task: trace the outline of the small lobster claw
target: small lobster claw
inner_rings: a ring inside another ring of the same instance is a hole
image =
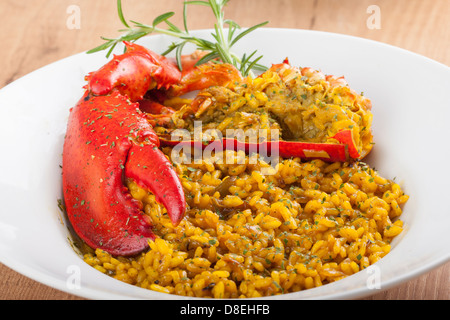
[[[104,95],[110,93],[114,88],[118,89],[121,94],[127,96],[131,101],[135,102],[143,99],[146,92],[151,89],[163,87],[167,89],[181,80],[181,72],[173,60],[159,55],[139,45],[125,41],[126,51],[123,55],[116,56],[109,62],[97,71],[89,74],[86,79],[89,81],[89,89],[95,95]]]
[[[184,193],[181,183],[171,163],[159,148],[159,139],[139,107],[138,101],[153,87],[169,87],[180,80],[181,73],[171,61],[139,46],[127,43],[127,53],[117,56],[96,72],[89,74],[87,89],[84,95],[70,113],[63,153],[63,191],[68,217],[75,231],[86,244],[94,248],[100,248],[114,255],[126,256],[136,254],[148,247],[148,239],[154,239],[150,218],[142,212],[142,203],[133,199],[125,186],[125,179],[132,179],[140,186],[154,193],[157,201],[164,205],[173,224],[177,225],[183,217],[186,209]]]

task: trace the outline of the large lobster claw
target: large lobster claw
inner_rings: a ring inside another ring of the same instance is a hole
[[[63,151],[63,191],[68,217],[75,231],[85,243],[94,248],[100,248],[114,255],[133,255],[148,247],[148,240],[155,237],[151,230],[151,221],[142,211],[142,203],[133,199],[125,186],[125,179],[133,179],[139,185],[154,193],[157,201],[164,205],[173,224],[177,225],[183,217],[186,207],[183,189],[171,163],[159,149],[159,139],[141,111],[137,102],[147,90],[155,86],[169,86],[179,80],[181,72],[166,59],[155,54],[141,47],[128,45],[130,50],[123,55],[117,56],[98,71],[90,74],[87,78],[89,81],[86,92],[75,107],[71,109]]]

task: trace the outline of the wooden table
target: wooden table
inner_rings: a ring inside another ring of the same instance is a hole
[[[444,64],[450,65],[450,0],[264,0],[231,0],[226,10],[226,17],[237,21],[241,26],[247,27],[269,19],[269,27],[311,29],[353,35],[388,43],[421,54]],[[2,69],[0,80],[1,87],[38,68],[60,59],[92,48],[100,44],[99,36],[117,36],[116,30],[122,28],[116,13],[115,1],[107,0],[1,0],[0,5],[0,21],[2,28],[0,58]],[[450,264],[448,263],[431,272],[387,291],[378,291],[372,296],[365,299],[426,299],[445,300],[449,299],[449,278]],[[0,299],[80,299],[79,297],[56,290],[29,279],[0,264]],[[182,0],[123,0],[123,9],[128,19],[149,23],[159,14],[169,11],[177,12],[173,21],[182,26]],[[190,15],[198,18],[189,20],[189,27],[193,29],[210,28],[213,22],[212,14],[204,7],[191,7]]]

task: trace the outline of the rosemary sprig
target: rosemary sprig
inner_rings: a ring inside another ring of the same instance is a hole
[[[151,25],[145,24],[131,20],[128,23],[123,13],[121,0],[117,0],[117,6],[119,18],[126,29],[119,30],[123,34],[116,38],[111,38],[101,37],[105,42],[97,47],[86,53],[92,53],[104,50],[109,49],[106,56],[109,57],[117,45],[123,41],[129,41],[134,42],[147,35],[154,33],[165,34],[180,39],[172,43],[169,47],[162,55],[167,55],[174,50],[178,66],[181,70],[181,56],[184,48],[187,43],[191,43],[195,45],[197,49],[210,52],[198,61],[197,65],[212,61],[232,64],[241,71],[244,76],[251,74],[253,70],[264,71],[268,68],[258,63],[262,56],[255,57],[257,51],[239,57],[231,51],[232,47],[241,39],[253,31],[267,24],[267,21],[246,29],[242,29],[236,22],[228,19],[224,20],[224,8],[229,0],[216,0],[184,1],[183,10],[183,29],[181,29],[168,20],[176,13],[168,12],[160,15],[154,19]],[[211,34],[215,42],[200,38],[191,35],[188,29],[187,16],[187,7],[190,5],[200,5],[210,7],[217,21],[214,26],[214,30]],[[160,26],[165,23],[166,29]],[[224,32],[227,25],[228,33]]]

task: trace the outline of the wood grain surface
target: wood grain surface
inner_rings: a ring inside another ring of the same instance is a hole
[[[226,17],[235,20],[244,28],[267,20],[271,21],[267,27],[309,29],[346,34],[375,40],[400,47],[428,57],[444,64],[450,65],[450,0],[231,0],[226,9]],[[2,70],[0,74],[0,88],[36,69],[63,58],[92,48],[100,44],[100,36],[117,36],[121,25],[117,15],[115,0],[1,0],[0,5],[1,42],[0,59]],[[450,262],[432,271],[389,290],[378,290],[371,296],[364,299],[415,300],[449,300],[449,282]],[[81,298],[49,287],[27,278],[0,263],[0,299],[5,300],[19,299],[26,300],[46,299],[51,300],[77,300]],[[123,0],[123,9],[127,18],[142,22],[150,23],[158,15],[168,11],[176,12],[173,21],[182,25],[182,0]],[[189,25],[190,29],[210,28],[214,20],[207,8],[201,7],[191,7]],[[370,20],[373,16],[372,5],[380,10],[379,20]],[[72,20],[74,9],[79,11],[79,21]]]

